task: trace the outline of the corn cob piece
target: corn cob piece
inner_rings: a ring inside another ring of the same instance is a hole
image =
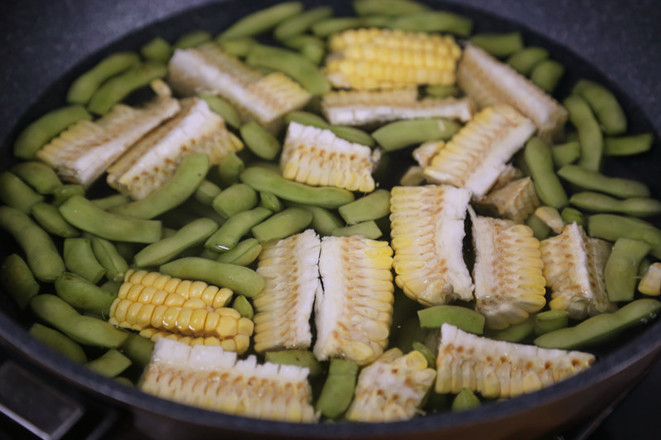
[[[153,354],[139,385],[144,392],[181,403],[210,410],[231,414],[270,420],[293,422],[315,422],[318,418],[311,403],[312,399],[311,388],[307,380],[309,370],[301,367],[268,363],[258,365],[253,355],[244,360],[238,360],[235,353],[224,351],[221,347],[191,346],[162,338],[155,344]]]
[[[336,136],[332,131],[291,122],[288,128],[282,151],[280,162],[282,173],[285,178],[316,186],[333,186],[353,191],[370,192],[375,189],[375,183],[371,174],[373,165],[378,160],[369,147],[347,141]]]
[[[410,166],[406,171],[402,177],[400,178],[399,185],[404,186],[417,186],[423,184],[425,180],[423,169],[423,167],[419,166]]]
[[[452,37],[434,34],[407,32],[395,30],[371,28],[349,30],[332,36],[329,42],[331,52],[327,59],[326,66],[327,77],[333,86],[340,88],[351,88],[361,90],[387,89],[428,84],[433,85],[451,85],[455,83],[455,68],[462,51]]]
[[[356,126],[361,125],[366,125],[403,119],[428,118],[442,117],[466,122],[472,118],[473,114],[472,103],[469,98],[426,98],[419,100],[417,90],[414,86],[401,89],[369,91],[343,90],[328,93],[323,96],[321,105],[322,111],[331,124]]]
[[[604,267],[609,253],[608,248],[601,240],[589,238],[581,226],[574,223],[565,226],[561,234],[541,241],[541,251],[544,264],[544,275],[551,290],[552,299],[549,303],[551,310],[566,310],[572,319],[582,319],[590,315],[613,311],[615,307],[608,299],[604,278]]]
[[[176,50],[169,63],[169,81],[177,92],[185,96],[191,96],[201,92],[218,95],[228,100],[239,112],[243,122],[255,120],[274,134],[282,127],[284,115],[291,111],[300,109],[305,106],[312,96],[296,82],[281,72],[276,72],[265,75],[241,62],[238,58],[226,53],[216,43],[207,43],[194,48],[183,50]]]
[[[515,180],[498,189],[490,191],[485,198],[480,201],[479,204],[496,210],[498,216],[519,223],[523,223],[535,210],[540,204],[534,185],[529,176],[524,178]]]
[[[510,163],[508,163],[499,175],[491,190],[492,191],[502,188],[511,182],[515,180],[523,178],[524,176],[523,172]]]
[[[561,130],[568,116],[567,111],[555,100],[532,82],[505,63],[501,62],[482,49],[472,44],[468,44],[465,48],[457,70],[457,82],[461,89],[472,99],[479,109],[499,104],[509,104],[534,122],[538,130],[539,136],[548,139]]]
[[[197,98],[187,98],[181,101],[181,111],[173,118],[147,135],[117,160],[108,170],[107,182],[111,186],[135,199],[142,199],[167,182],[172,176],[184,156],[193,153],[204,153],[208,155],[211,164],[217,164],[228,153],[237,151],[243,148],[242,141],[227,129],[222,118],[210,110],[206,102]]]
[[[346,414],[346,418],[351,421],[372,422],[386,422],[410,419],[421,412],[419,408],[423,399],[433,384],[436,373],[434,369],[428,367],[427,359],[419,352],[414,350],[405,355],[396,347],[387,351],[374,362],[361,371],[358,380],[353,401]]]
[[[427,167],[430,165],[433,158],[435,156],[446,146],[446,142],[442,140],[437,141],[429,141],[424,143],[417,147],[412,151],[412,155],[421,168]]]
[[[318,276],[318,264],[320,249],[320,240],[314,230],[310,229],[304,232],[279,241],[275,243],[266,243],[260,255],[257,271],[265,280],[265,286],[261,293],[254,299],[256,314],[254,318],[255,328],[254,347],[257,352],[280,348],[297,348],[304,349],[310,347],[312,337],[309,321],[311,315],[315,294],[321,287]]]
[[[638,284],[638,291],[645,295],[652,296],[657,296],[661,295],[661,262],[654,262],[649,266],[640,280]]]
[[[392,264],[392,250],[387,242],[367,239],[358,236],[330,237],[322,238],[319,265],[323,289],[317,291],[315,306],[317,338],[313,351],[317,359],[324,360],[333,357],[343,357],[362,365],[369,364],[381,355],[387,344],[392,318],[394,295],[391,270]]]
[[[134,108],[120,103],[115,105],[106,115],[95,121],[80,121],[66,130],[37,152],[37,157],[53,167],[64,181],[75,183],[88,187],[119,157],[147,133],[167,119],[175,115],[180,108],[179,101],[170,97],[168,89],[166,94],[160,95],[142,108]]]
[[[501,329],[525,321],[529,315],[543,308],[545,304],[545,280],[543,276],[543,264],[539,248],[540,244],[529,227],[525,225],[518,225],[508,220],[477,216],[469,209],[473,225],[473,237],[476,254],[476,258],[473,271],[475,286],[476,309],[485,317],[487,326],[493,329]]]
[[[508,105],[500,105],[483,109],[450,140],[432,160],[431,165],[425,168],[425,175],[431,182],[448,184],[469,189],[477,200],[482,198],[505,168],[505,164],[533,133],[535,129],[533,123]]]
[[[589,368],[596,359],[592,354],[582,352],[540,348],[535,346],[494,340],[465,332],[449,324],[443,324],[437,359],[437,374],[435,387],[436,393],[458,393],[463,388],[478,392],[487,398],[506,398],[536,391],[566,379]]]
[[[391,228],[392,246],[395,252],[393,263],[396,274],[395,281],[408,297],[425,305],[434,305],[445,304],[457,299],[468,301],[472,300],[473,285],[463,257],[464,220],[471,194],[466,190],[446,185],[436,186],[428,185],[417,187],[394,187],[391,192]]]

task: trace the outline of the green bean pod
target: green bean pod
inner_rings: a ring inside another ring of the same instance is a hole
[[[51,194],[59,187],[63,184],[54,170],[49,166],[42,162],[32,161],[18,163],[11,168],[11,172],[18,176],[40,194],[46,195]]]
[[[333,229],[330,235],[335,236],[352,236],[356,235],[375,240],[379,238],[383,235],[383,231],[379,227],[374,220],[370,220],[334,229]]]
[[[149,339],[134,333],[129,333],[127,338],[120,347],[120,350],[133,362],[143,367],[144,367],[149,363],[154,347],[154,342]]]
[[[427,6],[412,0],[355,0],[353,3],[353,7],[357,15],[362,16],[380,15],[391,16],[397,16],[405,14],[430,10]]]
[[[568,312],[564,310],[548,310],[537,314],[534,319],[534,331],[536,335],[540,335],[563,328],[567,327],[568,323]]]
[[[543,140],[537,137],[533,137],[526,143],[524,151],[524,159],[534,183],[535,189],[540,199],[547,205],[560,209],[568,203],[568,199],[565,191],[560,181],[554,171],[552,155],[552,150]]]
[[[523,49],[523,39],[520,32],[512,32],[510,33],[502,33],[496,34],[492,33],[476,34],[469,39],[471,43],[483,49],[495,57],[500,58],[504,58],[513,54]]]
[[[627,179],[606,176],[597,172],[588,170],[576,165],[565,165],[556,172],[560,177],[572,184],[588,190],[593,190],[612,195],[620,198],[641,197],[650,197],[650,190],[644,183]]]
[[[599,125],[589,105],[584,99],[577,95],[571,95],[564,100],[563,103],[569,114],[569,119],[576,128],[578,132],[581,153],[578,164],[588,170],[597,171],[600,169],[603,152],[603,136]]]
[[[459,94],[459,90],[457,86],[453,85],[429,85],[425,87],[425,95],[437,98],[445,98],[457,96]]]
[[[45,231],[53,235],[65,238],[75,237],[79,235],[79,231],[68,223],[61,215],[57,207],[47,203],[40,202],[33,205],[30,212],[33,217]]]
[[[242,159],[234,152],[230,152],[221,159],[217,167],[218,177],[222,185],[228,186],[239,181],[239,176],[245,170],[245,165]]]
[[[63,251],[63,255],[66,268],[70,271],[95,284],[105,275],[106,271],[104,267],[99,262],[94,254],[90,240],[86,238],[68,238],[64,240]]]
[[[259,224],[251,228],[252,235],[261,243],[272,240],[278,240],[300,232],[308,226],[312,221],[312,214],[300,208],[288,208],[273,215]]]
[[[167,41],[160,37],[156,37],[141,47],[140,51],[146,60],[166,64],[169,60],[173,52],[173,48]]]
[[[331,17],[314,23],[311,27],[312,32],[316,37],[326,38],[334,34],[342,32],[346,30],[362,26],[363,24],[363,19],[359,17]]]
[[[626,238],[643,241],[652,247],[651,254],[656,258],[661,258],[661,230],[649,223],[636,218],[621,216],[610,214],[596,214],[588,217],[587,225],[589,235],[596,238],[600,238],[614,242],[621,238]]]
[[[292,206],[304,209],[311,213],[313,217],[311,227],[322,236],[330,236],[334,230],[344,227],[345,225],[341,218],[334,213],[324,208],[310,205],[299,204],[293,203]]]
[[[259,241],[253,238],[248,238],[236,244],[232,249],[217,256],[216,261],[223,263],[229,263],[243,266],[247,266],[253,263],[259,256],[262,250],[262,246]]]
[[[588,211],[597,212],[604,212],[619,213],[636,217],[642,217],[655,216],[661,214],[661,201],[650,198],[636,197],[620,200],[601,193],[587,191],[576,193],[570,197],[569,203],[577,207]]]
[[[131,360],[115,349],[111,349],[99,357],[86,363],[85,366],[91,370],[97,373],[110,378],[116,377],[129,367],[132,363]]]
[[[412,348],[417,351],[421,353],[425,358],[427,362],[429,368],[436,368],[436,361],[433,353],[431,349],[424,344],[416,341],[412,342]]]
[[[473,26],[473,21],[465,16],[444,11],[420,11],[401,15],[394,19],[390,26],[395,29],[400,29],[405,31],[420,32],[447,32],[466,37],[471,34]]]
[[[440,328],[445,322],[468,332],[481,335],[484,331],[485,319],[483,315],[475,311],[465,307],[450,305],[439,305],[431,307],[423,308],[417,312],[421,328]]]
[[[530,315],[528,319],[520,323],[511,325],[505,329],[499,330],[494,330],[488,329],[487,336],[491,339],[512,342],[521,342],[533,334],[535,326],[535,315]]]
[[[238,112],[236,110],[228,101],[218,96],[201,92],[198,97],[206,102],[211,110],[222,117],[226,125],[238,129],[241,125],[241,119]]]
[[[553,60],[544,60],[534,67],[530,76],[531,81],[534,83],[547,93],[552,93],[556,88],[565,71],[564,66],[558,62]]]
[[[584,217],[582,213],[576,209],[570,207],[566,207],[562,209],[560,214],[565,224],[577,223],[580,227],[584,225]]]
[[[199,202],[206,205],[211,205],[213,200],[222,190],[214,183],[209,180],[203,179],[197,188],[194,193],[194,198]]]
[[[53,205],[59,207],[66,201],[70,198],[74,196],[85,196],[85,189],[82,185],[74,184],[64,184],[54,190],[53,195]]]
[[[331,358],[328,374],[320,395],[315,406],[316,411],[320,412],[324,416],[330,418],[336,418],[343,414],[348,408],[352,400],[357,379],[358,371],[358,365],[351,361],[338,358]]]
[[[322,367],[320,362],[316,358],[312,352],[305,350],[290,349],[292,350],[270,351],[266,352],[264,355],[267,362],[286,365],[294,365],[304,368],[308,368],[310,377],[314,377],[319,376],[322,372]]]
[[[97,89],[108,79],[136,65],[140,62],[140,58],[136,53],[130,52],[120,52],[108,56],[103,59],[92,68],[76,79],[71,85],[67,93],[66,99],[68,103],[86,105]]]
[[[348,204],[341,206],[338,211],[340,215],[348,225],[369,220],[375,220],[390,214],[390,191],[383,189],[379,189],[371,193]]]
[[[38,323],[34,323],[29,330],[29,334],[36,339],[73,361],[81,364],[87,362],[87,357],[82,347],[70,338],[62,333]]]
[[[531,46],[522,49],[514,53],[507,59],[507,63],[518,72],[523,75],[529,76],[534,68],[540,63],[548,58],[549,54],[547,50],[541,47]]]
[[[542,220],[533,213],[526,219],[525,224],[532,229],[534,237],[541,241],[548,237],[551,231],[550,227]]]
[[[94,205],[103,210],[107,210],[114,207],[130,202],[130,198],[124,195],[120,194],[112,194],[112,195],[96,199],[92,199],[90,200]]]
[[[273,160],[279,153],[281,149],[281,145],[277,138],[263,128],[260,124],[255,121],[250,121],[240,127],[240,134],[245,144],[254,154],[263,159],[268,160]]]
[[[0,174],[0,200],[9,206],[19,210],[24,213],[28,214],[34,204],[44,201],[44,197],[36,192],[28,185],[16,175],[9,171],[5,171]]]
[[[234,56],[241,58],[245,58],[248,54],[254,45],[258,44],[257,40],[251,37],[233,37],[231,38],[226,38],[217,40],[217,44],[227,53]]]
[[[583,79],[577,82],[572,92],[581,96],[585,99],[592,109],[599,122],[603,128],[604,133],[608,135],[617,135],[625,133],[627,129],[627,119],[623,110],[615,97],[611,91],[601,85],[591,81]]]
[[[64,272],[61,276],[56,279],[54,285],[57,295],[77,310],[84,313],[90,313],[105,317],[109,315],[111,305],[115,298],[115,295],[102,289],[84,278],[69,272]]]
[[[648,133],[638,135],[617,137],[606,137],[604,140],[604,154],[607,156],[626,156],[644,153],[651,150],[654,140],[653,134]]]
[[[195,47],[209,41],[213,38],[211,34],[204,30],[195,30],[185,34],[178,38],[174,45],[174,49],[187,49]]]
[[[276,40],[282,41],[288,38],[306,32],[314,23],[330,17],[333,13],[332,7],[322,6],[291,16],[284,20],[275,27],[273,34]]]
[[[481,401],[474,392],[467,388],[463,388],[456,396],[453,401],[451,407],[451,411],[456,412],[463,411],[473,409],[481,406]]]
[[[104,268],[106,272],[106,276],[109,280],[118,281],[122,280],[128,268],[128,264],[126,260],[118,251],[117,247],[111,242],[105,239],[98,237],[91,237],[91,243],[94,254],[99,262]]]
[[[254,310],[252,306],[246,297],[242,295],[238,295],[233,301],[232,304],[232,308],[238,311],[241,316],[250,319],[252,319],[254,315]]]
[[[225,218],[230,218],[239,213],[253,208],[257,205],[258,199],[257,193],[251,186],[241,183],[237,183],[222,191],[219,195],[214,198],[211,205],[215,211]]]
[[[555,145],[551,147],[552,156],[554,165],[559,168],[564,166],[575,162],[579,159],[580,155],[580,146],[579,142],[575,141],[571,141],[566,143],[558,145]]]
[[[21,309],[25,309],[29,303],[31,299],[39,293],[40,287],[28,265],[18,254],[11,254],[5,258],[0,267],[0,281],[6,292],[11,296]]]
[[[616,241],[608,258],[604,271],[605,284],[608,297],[611,302],[630,301],[634,300],[634,295],[638,279],[638,269],[643,258],[647,255],[651,248],[649,244],[642,241],[625,238],[621,238]]]
[[[272,29],[285,20],[301,12],[304,6],[299,2],[283,2],[270,7],[259,10],[240,19],[223,32],[216,38],[220,40],[229,38],[258,35]]]
[[[241,238],[250,231],[252,227],[258,225],[272,214],[271,210],[261,207],[257,207],[253,209],[240,212],[231,217],[212,235],[208,238],[204,245],[208,249],[222,252],[234,249]]]
[[[350,126],[334,125],[330,125],[328,129],[337,136],[350,142],[356,143],[367,146],[372,147],[375,145],[375,140],[371,135],[364,131],[358,128]]]
[[[427,141],[442,140],[446,140],[450,138],[459,130],[460,126],[457,122],[442,118],[434,119],[416,119],[397,121],[385,125],[370,134],[385,151],[392,151],[401,149],[414,144],[419,144]]]

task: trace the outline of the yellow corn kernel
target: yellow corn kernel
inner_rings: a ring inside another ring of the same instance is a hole
[[[540,202],[533,183],[529,176],[524,178],[515,180],[498,189],[490,191],[485,198],[479,201],[480,205],[494,211],[500,217],[514,221],[516,223],[523,223],[535,210],[539,206]]]
[[[446,146],[446,142],[442,140],[438,141],[429,141],[422,144],[413,150],[412,155],[420,167],[427,167],[431,164],[431,160]]]
[[[661,263],[655,262],[650,265],[638,284],[638,290],[642,293],[646,295],[653,296],[657,296],[661,295]]]

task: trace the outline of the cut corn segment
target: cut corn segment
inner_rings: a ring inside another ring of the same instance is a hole
[[[479,109],[499,104],[509,104],[534,122],[540,136],[546,138],[550,138],[561,130],[568,116],[567,111],[559,103],[524,76],[515,71],[512,67],[498,60],[477,46],[468,44],[465,48],[457,70],[457,82],[461,89],[472,99]]]
[[[446,146],[446,142],[442,140],[432,141],[425,142],[416,148],[412,151],[412,155],[420,167],[427,167],[431,164],[431,160]]]
[[[448,324],[444,324],[441,329],[441,337],[437,359],[437,375],[435,389],[437,393],[458,393],[463,388],[478,392],[487,398],[508,398],[535,391],[559,382],[589,368],[596,360],[592,354],[575,351],[568,351],[556,349],[545,349],[534,346],[493,340],[468,333]]]
[[[314,230],[310,229],[304,232],[273,243],[266,243],[260,255],[257,271],[265,280],[265,286],[261,293],[254,299],[256,314],[254,318],[255,327],[254,348],[258,352],[281,348],[302,349],[310,347],[312,336],[309,322],[316,291],[321,288],[318,276],[318,264],[320,249],[320,240]]]
[[[491,190],[492,191],[499,189],[503,187],[509,183],[515,180],[523,178],[524,176],[523,172],[510,163],[508,163],[499,175]]]
[[[646,295],[653,296],[657,296],[661,295],[661,262],[655,262],[650,265],[638,284],[638,290],[642,293]]]
[[[172,176],[184,156],[193,153],[203,153],[208,155],[211,164],[217,164],[228,153],[237,151],[243,148],[242,142],[227,129],[222,118],[210,110],[206,102],[197,98],[187,98],[181,101],[181,110],[176,116],[150,133],[118,159],[108,170],[107,182],[111,186],[135,199],[143,199],[168,181]]]
[[[321,105],[323,113],[331,124],[344,125],[364,125],[404,119],[427,118],[434,118],[441,117],[466,122],[472,118],[473,114],[472,103],[469,98],[426,98],[419,100],[417,90],[414,86],[401,89],[370,91],[341,90],[328,93],[323,96]]]
[[[336,136],[332,131],[291,122],[288,128],[280,161],[280,165],[284,178],[315,186],[332,186],[346,189],[351,191],[372,192],[376,186],[371,173],[373,166],[377,159],[368,146],[350,142]]]
[[[507,219],[511,220],[519,224],[523,223],[535,210],[540,204],[533,181],[528,177],[515,180],[498,189],[490,191],[485,198],[480,201],[480,205],[486,206],[495,210],[498,216]]]
[[[66,130],[37,152],[37,157],[53,167],[64,181],[75,183],[88,187],[119,157],[148,132],[165,120],[175,115],[180,108],[179,102],[169,96],[169,89],[165,94],[161,95],[141,108],[134,108],[120,103],[115,105],[106,115],[95,121],[80,121]]]
[[[185,96],[191,96],[201,92],[218,95],[228,100],[239,112],[243,122],[255,120],[272,133],[277,132],[282,125],[284,115],[291,111],[300,109],[305,106],[312,96],[296,82],[280,71],[265,75],[241,62],[238,58],[226,53],[216,43],[206,43],[195,48],[183,50],[176,50],[169,63],[169,80],[175,90]]]
[[[229,352],[220,347],[191,346],[162,338],[157,341],[150,363],[147,367],[139,386],[144,392],[181,403],[219,412],[262,419],[293,422],[315,422],[318,418],[311,403],[312,399],[311,388],[307,380],[308,369],[295,366],[269,363],[258,365],[253,355],[244,360],[238,360],[235,353]]]
[[[449,184],[469,189],[477,199],[482,198],[493,185],[506,167],[506,164],[515,152],[520,149],[535,130],[534,124],[528,119],[508,105],[499,105],[483,109],[450,140],[433,158],[430,166],[425,168],[425,176],[432,182]]]
[[[391,270],[392,264],[392,250],[387,242],[362,238],[358,236],[346,236],[344,237],[326,237],[322,238],[319,267],[323,289],[317,291],[315,306],[317,338],[313,351],[317,359],[324,360],[333,357],[343,357],[362,365],[369,364],[381,355],[387,345],[392,318],[394,295]]]
[[[603,241],[588,237],[581,226],[573,223],[565,226],[561,234],[541,241],[540,247],[544,264],[544,276],[551,291],[552,300],[548,303],[552,310],[566,310],[572,319],[582,319],[590,315],[613,311],[615,307],[608,299],[605,286],[604,275],[604,267],[610,251],[608,245]]]
[[[462,51],[452,37],[435,34],[407,32],[395,30],[373,28],[350,29],[331,37],[329,44],[331,52],[326,61],[326,73],[331,84],[339,88],[351,88],[361,90],[387,89],[428,84],[433,85],[451,85],[455,83],[455,68]]]
[[[387,351],[374,362],[361,371],[358,380],[353,401],[346,414],[346,418],[351,421],[372,422],[386,422],[412,419],[416,414],[421,413],[419,408],[423,399],[433,384],[436,373],[434,369],[428,367],[427,359],[419,352],[414,350],[405,355],[396,347]]]
[[[396,274],[395,281],[408,297],[425,305],[434,305],[445,304],[457,299],[471,302],[473,285],[463,257],[464,220],[471,194],[466,190],[446,185],[437,186],[427,185],[416,187],[394,187],[391,192],[391,228],[392,246],[395,252],[393,264]]]
[[[474,269],[476,308],[486,319],[487,326],[493,329],[503,329],[512,324],[517,324],[526,320],[530,314],[538,311],[545,306],[545,280],[543,274],[543,264],[539,248],[540,244],[529,227],[525,225],[518,225],[508,220],[477,216],[470,210],[473,227],[473,237],[476,254]]]

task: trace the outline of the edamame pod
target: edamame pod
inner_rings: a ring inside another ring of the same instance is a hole
[[[566,207],[562,209],[560,214],[565,224],[577,223],[580,227],[584,225],[584,219],[583,214],[579,211],[570,207]]]
[[[534,237],[541,241],[548,237],[550,235],[551,229],[547,224],[533,213],[526,219],[525,224],[532,229]]]
[[[232,304],[232,308],[239,312],[240,315],[249,319],[252,319],[254,315],[254,311],[252,306],[245,296],[239,295],[233,300]]]
[[[43,201],[44,197],[36,192],[12,172],[7,171],[0,173],[0,200],[7,205],[27,214],[29,213],[33,205]]]
[[[398,16],[404,14],[429,10],[427,6],[412,0],[355,0],[353,3],[353,7],[357,15],[362,16],[380,15],[393,16]]]
[[[53,195],[53,205],[59,207],[67,200],[71,197],[76,196],[85,196],[85,189],[82,185],[74,184],[64,184],[54,190]]]
[[[238,182],[240,174],[244,171],[245,165],[242,159],[234,152],[230,152],[221,159],[217,167],[218,175],[221,185],[228,186],[234,183]]]
[[[75,237],[79,235],[79,231],[68,223],[61,215],[57,207],[47,203],[41,202],[33,205],[30,212],[33,217],[45,231],[53,235],[65,238]]]
[[[273,240],[278,240],[297,233],[305,229],[312,221],[312,214],[300,208],[288,208],[273,215],[259,224],[251,228],[252,235],[261,243]]]
[[[197,30],[189,32],[183,35],[176,41],[174,45],[174,49],[187,49],[195,47],[200,45],[212,39],[212,35],[208,32],[204,30]]]
[[[240,212],[231,217],[212,235],[208,238],[204,245],[208,249],[222,252],[234,249],[241,238],[250,231],[252,227],[258,225],[272,214],[271,210],[261,207],[256,207],[254,209]]]
[[[487,335],[490,339],[512,342],[520,342],[524,340],[534,333],[535,321],[535,315],[530,315],[526,320],[520,323],[511,325],[505,329],[499,330],[488,330]]]
[[[340,215],[348,225],[369,220],[374,220],[389,215],[390,211],[390,191],[383,189],[379,189],[371,193],[348,204],[341,206],[338,211]]]
[[[62,186],[62,183],[54,170],[54,169],[42,162],[32,161],[28,161],[19,163],[12,167],[11,171],[29,185],[40,194],[52,194],[56,188]]]
[[[531,176],[534,182],[536,192],[542,202],[559,210],[569,202],[565,191],[560,181],[554,171],[551,148],[541,139],[537,137],[532,137],[526,144],[524,150],[524,159]]]
[[[661,214],[661,201],[650,198],[636,197],[620,200],[600,193],[587,191],[573,194],[569,201],[572,205],[585,210],[595,212],[608,212],[619,213],[636,217],[642,217],[655,216]]]
[[[336,358],[331,358],[328,375],[315,406],[316,411],[320,412],[324,416],[330,418],[336,418],[343,414],[349,406],[353,397],[354,389],[356,384],[358,371],[358,365],[352,361]]]
[[[132,364],[131,360],[115,349],[109,349],[106,353],[95,359],[86,363],[85,366],[91,370],[97,373],[110,378],[116,377],[129,367]]]
[[[588,190],[593,190],[612,195],[620,198],[641,197],[650,197],[650,190],[644,183],[626,179],[606,176],[597,172],[588,170],[576,165],[565,165],[556,172],[559,176],[570,183]]]
[[[40,287],[27,264],[18,254],[12,254],[5,258],[0,269],[0,281],[6,292],[11,296],[21,309],[25,309],[32,298],[38,294]]]
[[[222,117],[225,123],[230,127],[238,129],[241,125],[241,118],[236,110],[229,102],[218,96],[201,92],[198,97],[206,102],[211,110]]]
[[[568,323],[568,312],[564,310],[548,310],[537,314],[534,319],[534,330],[536,335],[540,335],[563,328],[567,327]]]
[[[617,137],[606,137],[604,140],[604,154],[607,156],[625,156],[639,154],[649,151],[652,147],[654,140],[653,134],[649,133],[645,133],[640,135]]]
[[[559,168],[572,163],[576,162],[580,156],[580,146],[579,142],[575,141],[571,141],[564,144],[559,145],[555,145],[551,147],[552,156],[554,165]]]
[[[91,243],[94,254],[99,262],[104,268],[106,272],[106,276],[109,280],[116,281],[121,281],[128,269],[128,264],[125,258],[120,255],[116,246],[108,240],[98,237],[91,237]]]
[[[416,341],[412,343],[412,348],[417,351],[421,353],[425,358],[427,362],[429,368],[436,368],[436,364],[434,355],[432,351],[424,344]]]
[[[530,46],[522,49],[514,53],[507,59],[507,63],[519,73],[528,76],[532,72],[534,67],[549,57],[548,51],[542,47]]]
[[[267,160],[271,160],[275,158],[281,150],[281,146],[278,140],[272,134],[267,131],[258,123],[254,121],[251,121],[241,126],[240,131],[241,136],[245,144],[254,154],[263,159]]]
[[[370,239],[375,240],[381,237],[384,234],[374,220],[370,220],[368,221],[362,222],[339,228],[333,229],[331,233],[332,236],[353,236],[355,235]]]
[[[109,316],[110,307],[115,298],[115,295],[102,289],[84,278],[69,272],[64,272],[54,283],[55,290],[58,296],[80,312],[91,313],[104,317]]]
[[[306,210],[312,214],[313,218],[311,225],[313,229],[319,233],[320,235],[327,236],[331,235],[334,230],[342,228],[345,225],[342,219],[332,212],[326,209],[317,206],[298,204],[292,204],[292,206],[298,207]]]
[[[255,238],[249,238],[240,242],[232,249],[226,252],[221,253],[216,259],[216,261],[224,263],[229,263],[243,266],[247,266],[253,263],[259,256],[263,247]]]
[[[319,21],[311,26],[312,33],[318,37],[325,38],[337,33],[339,33],[352,28],[360,27],[363,23],[363,19],[359,17],[332,17]]]
[[[450,409],[454,412],[463,411],[473,409],[481,406],[481,401],[474,392],[467,388],[463,388],[456,396],[453,401]]]
[[[274,212],[278,212],[283,209],[283,205],[281,201],[273,194],[269,192],[263,192],[263,191],[259,193],[260,201],[260,206],[261,206]]]
[[[315,23],[329,17],[333,14],[333,8],[323,6],[315,8],[309,10],[289,17],[276,26],[273,32],[275,39],[281,41],[293,36],[300,34],[306,31]]]
[[[588,232],[590,236],[603,239],[614,242],[621,238],[626,238],[643,241],[652,246],[651,253],[655,258],[661,258],[661,230],[649,223],[636,218],[607,214],[596,214],[588,217]]]
[[[82,347],[67,336],[60,332],[38,323],[35,323],[30,327],[29,332],[30,335],[61,354],[75,362],[83,364],[87,362],[87,357]]]
[[[460,126],[457,122],[442,118],[436,119],[415,119],[398,121],[387,124],[373,132],[371,135],[384,150],[389,151],[397,150],[415,144],[420,144],[427,141],[440,140],[447,140],[459,130]]]
[[[229,218],[241,212],[254,208],[257,204],[258,200],[258,196],[256,191],[247,184],[237,183],[222,191],[219,195],[214,198],[211,205],[215,211],[225,218]]]
[[[287,365],[294,365],[304,368],[308,368],[310,377],[316,377],[322,373],[322,366],[311,351],[303,350],[282,350],[280,351],[269,351],[265,353],[265,360],[268,362]]]
[[[366,132],[362,130],[355,127],[349,126],[335,125],[331,125],[327,128],[337,136],[350,142],[357,143],[361,145],[365,145],[371,147],[375,145],[375,141],[373,137]]]
[[[451,305],[440,305],[421,309],[417,312],[421,328],[440,328],[445,322],[468,332],[481,335],[484,331],[485,317],[478,312],[464,307]]]
[[[608,298],[611,302],[626,301],[633,301],[638,278],[638,269],[643,258],[647,255],[651,248],[649,244],[642,241],[625,238],[621,238],[616,241],[608,258],[604,271],[604,276]]]
[[[106,80],[136,65],[140,62],[140,58],[136,53],[130,52],[120,52],[108,56],[103,59],[92,68],[73,81],[67,93],[66,99],[68,103],[86,105],[94,93]]]
[[[265,32],[273,28],[283,21],[290,17],[300,13],[304,6],[299,2],[283,2],[267,8],[262,9],[246,16],[237,21],[231,26],[216,38],[221,39],[246,36],[254,36]]]
[[[472,33],[473,21],[465,16],[444,11],[421,11],[402,15],[394,19],[390,26],[395,29],[400,29],[405,31],[420,32],[447,32],[466,37]]]
[[[626,115],[615,97],[611,91],[599,84],[585,79],[582,79],[576,83],[572,92],[581,96],[585,99],[592,109],[599,122],[603,128],[604,133],[608,135],[617,135],[625,133],[627,129],[627,122]]]
[[[210,205],[215,197],[222,191],[217,185],[209,180],[204,179],[199,185],[195,191],[194,196],[197,201],[201,203],[206,205]]]
[[[169,60],[173,52],[173,48],[167,41],[160,37],[156,37],[141,47],[140,51],[146,60],[166,64]]]
[[[100,281],[106,271],[104,267],[99,262],[94,254],[90,240],[86,238],[68,238],[64,240],[63,251],[63,255],[66,268],[72,272],[95,284]]]
[[[96,199],[91,199],[90,201],[99,208],[105,210],[130,202],[131,200],[130,198],[124,195],[120,194],[113,194],[109,196]]]
[[[425,87],[425,95],[438,98],[446,98],[459,95],[459,90],[456,86],[452,85],[430,85]]]
[[[499,58],[503,58],[513,54],[523,49],[523,40],[520,32],[513,32],[509,33],[496,34],[492,33],[475,34],[470,39],[471,43],[481,48],[495,57]]]
[[[581,152],[578,164],[585,169],[597,172],[601,165],[603,150],[603,138],[601,130],[597,121],[590,107],[584,99],[577,95],[571,95],[562,102],[569,114],[569,119],[576,128],[578,132],[580,148]]]
[[[534,67],[530,76],[531,81],[541,88],[541,89],[550,94],[554,91],[563,75],[564,75],[565,69],[563,65],[556,61],[552,60],[544,60]]]
[[[121,351],[133,362],[144,367],[149,363],[154,347],[154,342],[149,339],[134,333],[129,333],[127,338],[120,347]]]
[[[233,38],[218,39],[217,42],[225,52],[236,57],[245,58],[248,54],[254,45],[258,44],[257,40],[251,37],[231,37]]]

